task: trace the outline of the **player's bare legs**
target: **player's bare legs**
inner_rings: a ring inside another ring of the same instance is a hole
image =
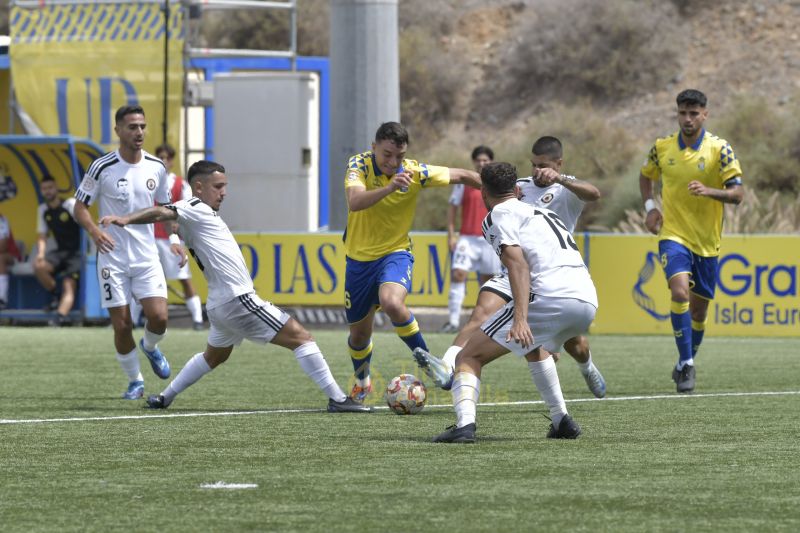
[[[112,326],[114,333],[114,342],[116,350],[120,354],[127,354],[136,348],[132,333],[132,324],[128,306],[113,307],[108,309]]]
[[[504,299],[495,293],[490,291],[482,290],[479,293],[476,305],[473,309],[468,322],[461,330],[455,338],[452,344],[459,347],[463,348],[467,343],[473,334],[486,320],[506,303]]]
[[[391,321],[396,333],[412,352],[417,348],[421,348],[427,351],[427,346],[420,331],[419,326],[412,312],[406,307],[405,302],[407,291],[405,287],[397,283],[387,282],[381,284],[379,290],[379,300],[381,308]]]
[[[477,331],[456,358],[456,371],[452,388],[452,392],[457,421],[455,427],[450,428],[435,438],[433,442],[474,442],[476,411],[480,390],[480,379],[482,367],[505,354],[509,351],[481,331]],[[535,385],[549,409],[553,423],[548,434],[548,438],[576,438],[580,433],[580,429],[568,415],[561,390],[557,372],[550,353],[541,347],[525,355]]]
[[[132,332],[132,323],[128,305],[108,308],[111,323],[114,333],[114,343],[116,351],[116,357],[121,367],[128,378],[128,387],[122,398],[131,400],[141,398],[144,391],[144,381],[140,369],[139,358]]]
[[[139,300],[143,313],[146,318],[146,322],[143,337],[140,342],[140,346],[150,362],[152,368],[156,375],[162,379],[167,379],[171,371],[168,362],[157,346],[160,341],[165,337],[167,325],[167,302],[166,298],[160,297],[146,297]]]
[[[77,286],[77,281],[73,278],[68,276],[63,278],[62,283],[62,294],[58,304],[57,313],[62,316],[68,315],[74,304],[75,297]]]
[[[158,335],[164,335],[167,325],[167,299],[159,297],[149,297],[140,299],[140,303],[143,313],[147,321],[145,332],[149,331]]]
[[[49,292],[54,292],[56,288],[56,281],[53,275],[55,270],[53,265],[44,259],[36,258],[34,265],[34,272],[35,276],[42,287]]]
[[[564,348],[573,358],[576,362],[590,390],[596,397],[601,398],[605,396],[606,392],[606,386],[604,378],[594,364],[592,360],[591,352],[588,340],[585,336],[580,335],[567,340],[564,344]]]

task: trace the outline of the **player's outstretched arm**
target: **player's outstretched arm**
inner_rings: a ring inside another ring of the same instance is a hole
[[[601,196],[601,194],[598,188],[592,184],[586,181],[578,179],[573,176],[561,175],[555,181],[575,194],[578,198],[584,202],[593,202],[599,200]]]
[[[156,206],[144,209],[122,216],[115,216],[111,215],[100,218],[100,224],[104,226],[115,225],[122,227],[129,224],[147,224],[156,222],[177,220],[177,212],[162,206]]]
[[[480,175],[476,172],[471,170],[456,168],[449,168],[450,174],[450,185],[459,184],[463,184],[475,188],[481,188],[482,185]]]

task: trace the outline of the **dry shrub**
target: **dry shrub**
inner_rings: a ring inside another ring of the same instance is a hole
[[[596,102],[622,105],[627,97],[661,88],[679,72],[679,47],[675,46],[674,37],[678,32],[676,9],[672,4],[654,1],[612,0],[600,2],[593,0],[544,0],[533,5],[534,14],[527,13],[502,57],[488,69],[484,105],[491,107],[494,99],[515,99],[521,107],[535,108],[543,102],[554,98],[568,103],[577,96],[589,97]]]
[[[795,196],[787,197],[776,191],[766,195],[759,195],[753,189],[745,187],[744,192],[744,198],[741,204],[737,206],[729,204],[725,206],[725,216],[723,228],[723,234],[797,234],[800,230],[800,197]],[[625,218],[617,223],[611,230],[616,233],[648,233],[644,224],[645,213],[642,208],[625,210]]]

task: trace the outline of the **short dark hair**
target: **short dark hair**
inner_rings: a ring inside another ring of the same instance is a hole
[[[517,179],[517,171],[513,164],[503,162],[493,162],[484,166],[480,173],[481,177],[482,185],[490,195],[497,197],[513,192]]]
[[[216,172],[224,173],[225,169],[221,164],[211,161],[201,160],[192,164],[189,168],[187,174],[187,180],[190,184],[195,177],[210,175]]]
[[[397,122],[385,122],[380,125],[375,135],[375,142],[378,143],[384,140],[389,140],[397,146],[405,145],[409,145],[409,136],[405,127],[401,124]]]
[[[130,114],[145,114],[143,108],[139,105],[124,105],[117,110],[115,114],[115,123],[119,124],[119,123],[123,121],[124,117]]]
[[[44,174],[41,179],[40,182],[40,183],[44,183],[50,181],[54,182],[56,181],[54,177],[52,175],[48,174]]]
[[[490,160],[494,160],[494,154],[493,150],[489,147],[484,145],[479,145],[472,150],[471,157],[473,161],[477,159],[480,155],[486,155]]]
[[[561,159],[563,156],[563,148],[562,144],[558,138],[551,136],[543,136],[536,140],[532,147],[532,153],[535,155],[544,155],[553,159]]]
[[[707,99],[705,94],[698,90],[692,89],[686,89],[678,94],[676,100],[678,106],[684,105],[689,106],[697,106],[705,108],[707,104]]]
[[[157,155],[162,152],[166,152],[169,159],[174,159],[176,152],[174,148],[168,143],[163,143],[156,148],[154,153]]]

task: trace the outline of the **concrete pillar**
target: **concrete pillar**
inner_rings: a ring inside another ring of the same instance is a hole
[[[347,161],[350,156],[369,149],[376,130],[382,121],[400,121],[399,90],[398,13],[398,0],[330,0],[331,130],[330,153],[330,203],[329,224],[330,230],[343,230],[346,224],[347,212],[343,186]]]

